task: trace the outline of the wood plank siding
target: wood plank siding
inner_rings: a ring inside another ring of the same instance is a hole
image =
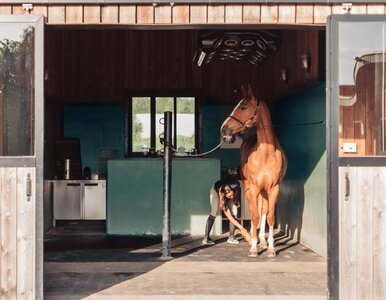
[[[35,288],[34,284],[35,280],[35,227],[30,225],[35,223],[35,193],[33,190],[30,199],[26,195],[26,181],[27,175],[34,183],[35,179],[35,171],[31,168],[0,168],[0,269],[1,299],[34,299]],[[28,270],[28,274],[26,276],[26,270]]]
[[[279,24],[283,25],[294,24],[300,24],[324,26],[328,15],[332,14],[343,14],[348,12],[341,4],[287,4],[283,3],[275,4],[172,4],[92,4],[34,5],[31,14],[44,14],[46,24],[103,24],[107,25],[118,24],[151,24],[155,25],[170,24],[188,25],[197,24]],[[385,14],[385,4],[368,4],[354,3],[350,10],[350,14]],[[25,13],[21,5],[12,5],[0,4],[0,14],[21,14]]]
[[[203,100],[233,105],[238,99],[233,90],[238,90],[241,84],[250,83],[259,94],[267,101],[301,90],[319,78],[319,70],[318,61],[320,56],[324,56],[324,44],[319,45],[319,35],[322,30],[281,30],[282,42],[279,51],[258,66],[245,61],[223,61],[217,60],[201,67],[196,66],[192,61],[196,49],[198,30],[158,30],[82,29],[48,28],[45,33],[45,96],[52,101],[67,103],[111,103],[118,104],[126,102],[125,92],[132,90],[173,89],[200,90]],[[311,68],[309,74],[301,65],[301,55],[308,52],[311,56]],[[289,81],[285,82],[279,80],[280,70],[287,67]]]
[[[386,265],[384,257],[386,256],[386,243],[384,237],[386,233],[386,208],[384,197],[386,190],[386,171],[384,167],[339,167],[339,177],[342,178],[348,177],[350,181],[350,196],[345,198],[346,189],[347,189],[345,180],[341,180],[339,188],[340,199],[346,199],[339,202],[340,219],[342,220],[340,228],[340,239],[339,243],[340,247],[340,299],[385,299],[386,295],[386,278],[384,275],[386,271]]]

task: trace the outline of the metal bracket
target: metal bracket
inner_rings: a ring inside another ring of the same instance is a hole
[[[33,4],[22,4],[22,7],[24,11],[25,9],[25,14],[30,14],[33,9]]]
[[[350,197],[350,182],[348,168],[345,172],[345,201],[349,201]]]
[[[32,195],[32,185],[31,174],[29,173],[27,173],[26,186],[26,191],[27,201],[30,201],[30,199]]]
[[[350,14],[351,12],[352,7],[352,3],[342,3],[342,8],[345,12],[346,10],[346,13]]]

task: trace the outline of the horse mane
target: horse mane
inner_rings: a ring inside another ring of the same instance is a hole
[[[241,156],[241,162],[240,173],[241,179],[243,179],[244,181],[245,178],[242,172],[243,167],[247,162],[248,158],[251,153],[255,148],[257,141],[257,135],[253,135],[244,140],[240,148]]]

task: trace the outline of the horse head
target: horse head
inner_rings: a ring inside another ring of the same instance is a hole
[[[247,89],[241,86],[243,97],[238,103],[231,113],[222,125],[220,130],[222,138],[228,142],[232,142],[234,135],[239,133],[243,133],[256,124],[257,120],[259,116],[258,112],[259,110],[259,101],[255,97],[249,84]]]

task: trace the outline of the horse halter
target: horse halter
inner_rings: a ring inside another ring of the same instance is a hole
[[[237,118],[231,115],[228,117],[236,121],[241,124],[244,128],[244,130],[240,133],[243,133],[253,126],[256,122],[256,120],[257,114],[260,109],[259,103],[257,103],[253,114],[247,121],[243,122]]]

